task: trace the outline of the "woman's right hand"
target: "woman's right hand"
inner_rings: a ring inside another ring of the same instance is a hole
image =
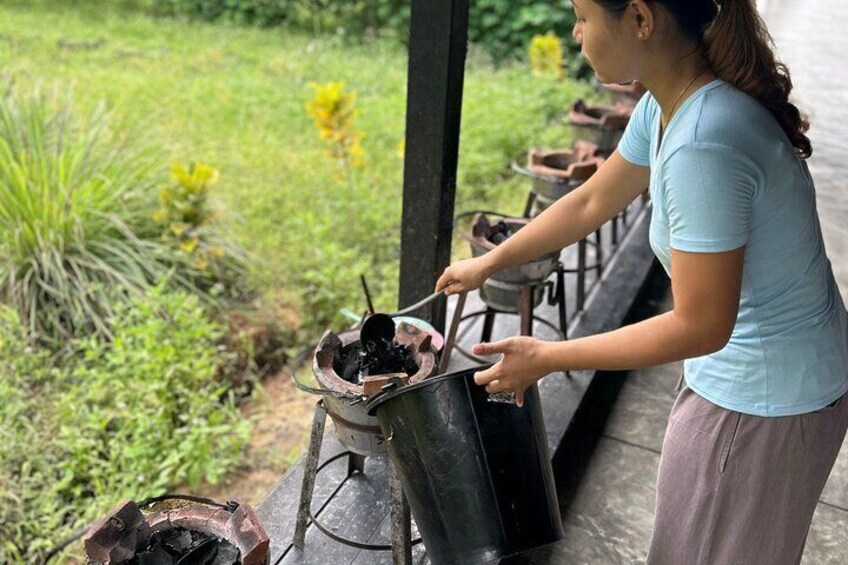
[[[494,272],[487,256],[487,254],[479,257],[457,261],[446,268],[436,283],[435,291],[445,290],[446,295],[458,294],[479,288],[488,277]]]

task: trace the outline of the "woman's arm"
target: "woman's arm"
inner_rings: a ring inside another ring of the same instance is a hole
[[[705,355],[723,348],[730,338],[736,320],[741,292],[744,252],[743,248],[721,253],[692,253],[672,250],[672,288],[674,307],[672,311],[610,332],[573,340],[558,342],[544,342],[530,338],[512,338],[489,344],[479,344],[472,350],[479,355],[504,354],[504,358],[488,370],[476,374],[475,379],[478,384],[487,384],[487,391],[515,391],[521,404],[524,389],[543,376],[554,371],[592,369],[615,370],[639,368]]]
[[[448,294],[470,291],[480,286],[486,278],[503,269],[525,263],[551,252],[557,251],[583,238],[622,210],[646,188],[649,182],[649,168],[630,164],[615,151],[593,176],[579,187],[557,201],[514,235],[483,256],[454,263],[443,272],[436,284],[436,291],[445,289]]]

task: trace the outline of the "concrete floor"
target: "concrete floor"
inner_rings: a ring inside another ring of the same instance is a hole
[[[681,364],[675,363],[631,373],[625,382],[573,502],[563,517],[570,565],[616,565],[644,563],[651,533],[655,500],[655,482],[667,418],[676,397],[675,387],[680,376]],[[817,508],[808,538],[802,565],[843,565],[848,562],[848,447],[843,446]],[[663,311],[671,308],[670,297],[663,303]]]

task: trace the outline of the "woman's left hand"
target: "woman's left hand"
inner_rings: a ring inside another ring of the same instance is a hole
[[[502,392],[515,392],[516,402],[519,407],[523,405],[525,390],[542,377],[556,369],[550,367],[545,354],[546,343],[531,337],[522,336],[509,338],[494,343],[481,343],[474,346],[472,351],[476,355],[488,355],[503,354],[503,358],[487,370],[477,372],[474,377],[475,383],[479,385],[485,385],[488,393]]]

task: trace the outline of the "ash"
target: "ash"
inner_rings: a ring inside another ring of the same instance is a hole
[[[128,565],[236,565],[241,563],[239,550],[231,544],[210,534],[202,533],[180,527],[176,527],[170,530],[154,532],[146,548],[131,559],[121,563]]]

